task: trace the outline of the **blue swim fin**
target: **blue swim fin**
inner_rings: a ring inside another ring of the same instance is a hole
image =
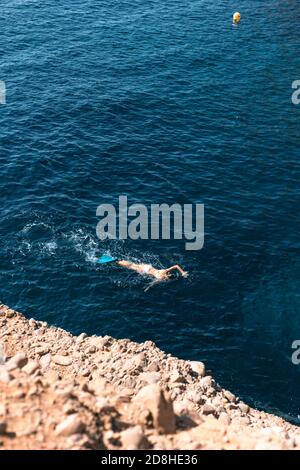
[[[97,263],[101,264],[105,264],[113,262],[117,260],[118,259],[107,254],[105,254],[101,256],[97,261]]]

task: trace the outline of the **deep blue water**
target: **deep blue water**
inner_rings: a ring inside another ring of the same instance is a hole
[[[153,339],[162,349],[184,358],[203,360],[221,384],[256,406],[294,418],[300,413],[299,368],[291,363],[291,342],[300,338],[299,178],[300,108],[291,103],[292,81],[300,78],[300,5],[299,1],[259,0],[222,1],[186,0],[138,0],[130,1],[94,0],[2,0],[0,15],[0,80],[6,80],[7,104],[0,107],[0,187],[1,195],[0,242],[1,301],[32,316],[63,327],[75,333],[107,334],[139,340]],[[198,252],[185,251],[183,241],[152,241],[100,242],[96,236],[96,207],[102,203],[115,203],[121,194],[127,194],[130,203],[205,203],[205,246]],[[112,267],[101,269],[94,261],[107,249],[117,255],[166,266],[178,261],[191,272],[188,279],[143,292],[144,279]],[[231,17],[235,9],[242,12],[242,20],[238,27],[232,26]]]

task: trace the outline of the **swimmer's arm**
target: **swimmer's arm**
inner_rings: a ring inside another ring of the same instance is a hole
[[[177,264],[173,266],[167,269],[166,268],[166,273],[176,270],[178,270],[183,277],[187,277],[188,275],[188,273],[181,268],[178,264]]]

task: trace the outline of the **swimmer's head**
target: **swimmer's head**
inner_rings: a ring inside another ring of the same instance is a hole
[[[233,15],[233,22],[235,23],[239,23],[241,19],[241,15],[240,12],[235,12]]]
[[[167,278],[170,280],[175,280],[179,278],[179,275],[177,271],[172,271],[168,273],[167,274]]]

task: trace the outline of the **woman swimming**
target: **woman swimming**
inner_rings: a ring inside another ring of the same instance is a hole
[[[142,263],[140,264],[125,260],[119,260],[115,262],[120,266],[134,271],[140,274],[150,276],[155,279],[145,290],[145,292],[155,284],[163,281],[167,281],[176,278],[176,272],[180,274],[183,277],[187,277],[188,273],[181,268],[178,264],[174,265],[169,268],[165,269],[159,269],[155,268],[151,265]]]

